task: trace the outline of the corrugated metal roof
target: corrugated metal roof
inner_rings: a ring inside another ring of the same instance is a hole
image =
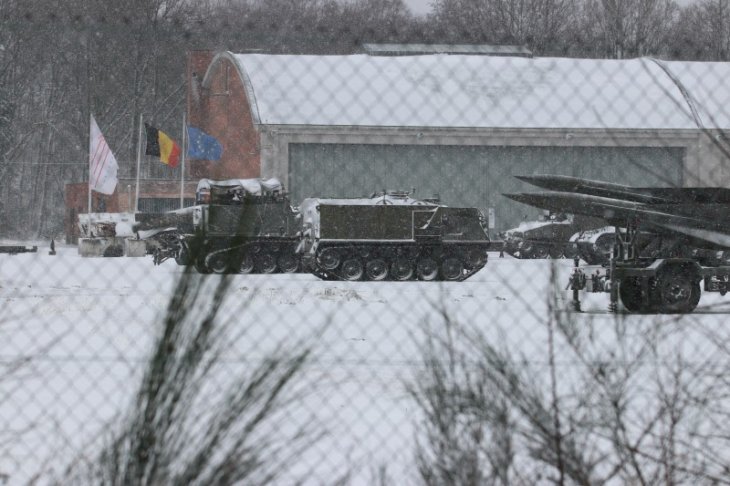
[[[440,54],[481,55],[523,57],[532,57],[532,52],[524,46],[504,45],[466,44],[397,44],[391,43],[381,44],[365,43],[363,48],[367,54],[372,55],[390,56],[407,55]]]
[[[651,59],[613,60],[436,55],[393,57],[358,55],[336,56],[237,54],[222,53],[214,61],[227,58],[234,62],[249,91],[256,123],[267,125],[306,125],[329,126],[523,128],[608,129],[697,129],[697,112],[706,128],[730,128],[730,115],[727,111],[730,88],[725,81],[730,79],[730,63],[658,62]]]

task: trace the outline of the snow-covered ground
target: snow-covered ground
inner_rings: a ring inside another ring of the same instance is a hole
[[[468,281],[456,283],[394,282],[325,282],[308,275],[236,275],[219,318],[239,331],[226,360],[230,370],[264,358],[275,346],[311,336],[329,322],[303,378],[312,382],[311,392],[289,413],[285,427],[312,422],[322,426],[328,434],[302,456],[301,469],[318,485],[349,469],[355,471],[353,484],[367,484],[378,467],[386,466],[399,485],[416,476],[413,459],[418,413],[404,387],[422,367],[419,346],[425,324],[439,326],[441,307],[454,319],[474,326],[537,365],[548,362],[546,324],[550,261],[499,259],[495,253],[485,268]],[[181,270],[172,260],[155,268],[150,258],[124,258],[86,259],[78,256],[75,247],[60,246],[56,256],[49,256],[46,246],[31,254],[0,255],[0,427],[0,475],[7,475],[9,484],[23,483],[38,472],[59,471],[106,432],[105,424],[119,414],[132,398],[150,346]],[[671,327],[681,334],[663,353],[707,354],[708,343],[728,340],[729,331],[721,325],[730,309],[730,298],[704,294],[698,310],[691,316],[621,316],[620,321],[629,334],[642,332],[649,327]],[[616,317],[607,312],[607,294],[583,294],[583,312],[576,321],[598,344],[610,349]],[[572,261],[558,261],[561,307],[570,308],[570,296],[564,289]]]

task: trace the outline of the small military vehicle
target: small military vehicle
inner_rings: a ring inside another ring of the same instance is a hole
[[[607,263],[610,259],[612,251],[615,245],[615,241],[616,227],[612,226],[601,226],[603,227],[577,232],[570,239],[570,244],[573,245],[578,256],[590,265],[602,265]]]
[[[547,214],[538,221],[528,221],[522,222],[515,228],[509,229],[501,234],[504,241],[504,251],[514,257],[524,259],[563,258],[561,257],[574,258],[577,250],[575,244],[570,242],[571,237],[579,230],[580,226],[572,214],[547,212]]]
[[[238,179],[218,181],[203,179],[198,182],[195,206],[159,215],[138,214],[139,230],[152,230],[151,225],[159,231],[151,237],[160,242],[154,262],[158,263],[173,256],[179,264],[192,264],[201,273],[272,273],[277,272],[290,273],[300,270],[300,258],[295,252],[298,241],[298,232],[301,225],[299,213],[290,203],[278,179]]]
[[[402,192],[387,192],[368,198],[342,199],[305,199],[300,206],[302,217],[302,239],[297,251],[310,271],[321,279],[355,281],[359,280],[378,281],[386,280],[461,281],[473,275],[487,264],[487,250],[491,248],[484,217],[477,208],[455,208],[444,206],[436,200],[417,200]]]

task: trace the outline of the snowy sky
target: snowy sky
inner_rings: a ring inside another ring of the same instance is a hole
[[[410,8],[413,13],[420,15],[428,13],[431,9],[431,4],[432,0],[405,0],[406,5]]]
[[[407,5],[411,10],[415,14],[419,15],[423,15],[429,13],[431,9],[431,4],[433,0],[404,0]],[[684,6],[695,2],[699,0],[677,0],[677,3],[682,6]]]

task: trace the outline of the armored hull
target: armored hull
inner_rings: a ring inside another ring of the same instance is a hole
[[[204,179],[198,183],[195,206],[159,215],[138,215],[138,230],[152,233],[149,237],[157,242],[158,247],[155,251],[155,263],[160,263],[168,258],[173,258],[181,265],[193,265],[201,273],[254,273],[295,272],[301,270],[300,257],[295,253],[300,227],[299,211],[292,207],[278,180],[241,179],[220,181]]]
[[[591,218],[579,217],[563,214],[550,214],[547,219],[540,221],[533,221],[523,222],[517,227],[506,231],[502,234],[504,242],[504,251],[517,258],[526,259],[536,258],[540,259],[547,258],[572,258],[576,256],[578,249],[572,238],[576,234],[589,228],[600,226],[600,222]]]
[[[487,261],[487,250],[490,246],[490,240],[484,228],[482,214],[475,208],[451,208],[432,202],[414,200],[406,196],[385,195],[367,199],[306,199],[301,206],[303,221],[302,241],[298,250],[310,271],[321,278],[333,280],[367,280],[374,281],[389,280],[404,281],[417,279],[427,281],[439,280],[452,281],[464,280],[483,268]]]

